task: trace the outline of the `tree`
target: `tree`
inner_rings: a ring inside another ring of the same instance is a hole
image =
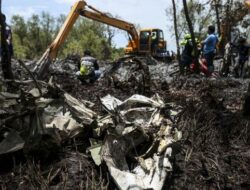
[[[107,41],[109,46],[111,47],[112,46],[112,42],[113,38],[115,35],[115,29],[108,25],[107,25],[106,29],[107,37]]]
[[[40,20],[41,26],[41,36],[42,40],[41,41],[42,45],[42,49],[44,49],[50,44],[52,40],[52,36],[54,31],[54,21],[55,21],[54,17],[52,17],[49,13],[43,12],[42,11],[41,18],[41,22]]]
[[[17,15],[13,15],[11,21],[13,36],[14,52],[15,52],[14,56],[19,59],[22,59],[27,57],[29,50],[29,49],[26,44],[27,42],[27,35],[28,35],[26,22],[25,21],[22,16]]]
[[[183,0],[183,4],[185,16],[187,23],[188,23],[189,31],[191,35],[192,41],[194,52],[195,69],[195,72],[198,73],[199,73],[199,69],[198,52],[197,46],[194,33],[193,26],[189,16],[189,13],[187,5],[186,0]]]
[[[176,7],[175,0],[172,0],[173,10],[173,14],[174,28],[176,41],[177,51],[177,58],[179,63],[180,73],[183,74],[183,70],[181,66],[180,51],[179,39],[178,32],[177,20],[176,11]]]
[[[13,16],[11,21],[13,29],[13,39],[14,43],[15,55],[18,58],[28,58],[32,59],[36,57],[40,57],[58,33],[64,22],[66,18],[64,14],[56,18],[52,17],[49,13],[43,12],[40,14],[35,14],[28,18],[26,22],[21,16],[17,15]],[[84,18],[85,19],[81,19],[77,20],[65,41],[61,46],[59,51],[58,56],[64,57],[70,54],[82,54],[85,49],[89,49],[96,55],[98,59],[108,59],[116,57],[121,53],[121,50],[116,50],[112,43],[113,37],[116,31],[99,22],[97,22]]]
[[[213,7],[214,5],[216,16],[216,23],[219,37],[221,35],[220,28],[220,12],[219,8],[221,7],[221,0],[213,0],[212,5]]]
[[[40,19],[39,15],[35,14],[34,13],[28,21],[27,24],[27,28],[28,32],[27,41],[28,41],[26,45],[28,46],[30,53],[30,58],[34,57],[42,53],[43,50],[44,52],[44,49],[42,49],[41,38],[41,29],[39,23],[40,25]]]
[[[106,26],[102,23],[83,18],[84,19],[80,19],[76,22],[65,43],[60,54],[64,56],[68,54],[82,54],[85,49],[89,49],[98,59],[107,59],[111,57],[112,47],[109,46],[106,34]]]
[[[209,25],[211,25],[211,22],[214,22],[214,15],[213,15],[210,7],[209,6],[209,2],[208,0],[204,2],[204,0],[191,0],[193,1],[188,1],[187,6],[188,7],[190,20],[191,20],[193,25],[195,36],[195,37],[199,39],[203,39],[205,37],[207,30],[206,30]],[[179,39],[183,38],[185,34],[189,32],[189,28],[185,18],[185,15],[183,7],[179,6],[178,0],[175,0],[177,24],[178,31],[178,35]],[[166,9],[166,13],[168,18],[173,18],[173,7],[169,8],[171,9]],[[174,24],[173,26],[172,24],[169,27],[173,29],[173,35],[175,36]],[[174,20],[171,20],[171,24],[173,21]]]
[[[61,14],[55,19],[55,22],[56,24],[54,33],[57,34],[62,26],[65,20],[66,20],[66,16],[67,15]]]
[[[243,5],[243,2],[235,1],[235,2],[231,0],[226,0],[226,3],[222,5],[223,9],[222,14],[221,12],[222,17],[220,21],[220,30],[222,39],[222,48],[224,48],[224,45],[228,42],[229,42],[234,39],[231,39],[233,28],[238,28],[236,27],[240,26],[240,30],[242,29],[243,25],[239,24],[240,22],[244,20],[245,17],[249,14],[249,10]]]
[[[119,32],[120,30],[116,28],[109,25],[106,25],[106,29],[105,29],[107,37],[107,41],[109,46],[112,47],[112,42],[115,35],[115,34]],[[117,16],[114,16],[110,13],[104,13],[110,17],[114,18],[119,19],[119,16],[115,15]]]
[[[14,32],[18,37],[20,41],[21,45],[24,45],[24,40],[27,36],[27,27],[23,17],[22,17],[18,15],[13,15],[11,21],[13,34]]]

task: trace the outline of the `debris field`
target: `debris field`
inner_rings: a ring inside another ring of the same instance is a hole
[[[139,57],[128,58],[111,63],[101,63],[102,75],[100,79],[93,84],[83,84],[75,78],[74,74],[78,69],[78,61],[69,58],[58,61],[50,66],[48,77],[43,81],[33,79],[17,60],[12,66],[13,70],[20,79],[14,80],[0,80],[0,106],[0,188],[6,189],[134,189],[249,189],[250,185],[249,118],[243,115],[243,109],[249,81],[230,78],[209,78],[199,75],[181,76],[171,76],[177,65],[168,63],[159,63],[151,58],[143,59]],[[35,62],[25,62],[25,66],[31,70],[34,66]]]

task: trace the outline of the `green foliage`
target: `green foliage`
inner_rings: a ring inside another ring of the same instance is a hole
[[[215,16],[214,12],[211,12],[211,10],[208,4],[204,3],[204,1],[195,0],[193,1],[189,1],[188,4],[189,15],[192,22],[194,29],[195,34],[196,32],[196,37],[200,38],[202,39],[207,33],[207,27],[210,25],[215,24],[214,16]],[[180,12],[178,17],[184,18],[179,22],[180,27],[181,26],[183,26],[184,30],[187,34],[188,30],[189,32],[188,27],[185,18],[184,10],[182,9]]]
[[[246,37],[250,35],[250,31],[249,22],[250,24],[249,14],[242,18],[238,16],[243,13],[248,11],[244,5],[244,1],[220,0],[191,0],[187,1],[188,5],[189,14],[192,24],[194,28],[194,32],[196,37],[201,40],[205,38],[207,34],[207,28],[210,24],[216,26],[216,32],[218,32],[218,27],[219,23],[216,17],[215,5],[218,9],[218,13],[219,13],[218,17],[221,23],[229,24],[233,27],[239,29],[240,33],[246,36]],[[177,12],[178,38],[183,39],[185,34],[189,33],[188,27],[186,22],[182,4],[182,0],[176,0]],[[166,13],[169,21],[171,21],[169,26],[171,31],[174,31],[172,23],[173,23],[173,11],[171,6],[170,8],[166,9]],[[227,34],[230,35],[231,31]]]
[[[124,56],[124,50],[125,49],[121,48],[116,49],[118,48],[113,48],[112,53],[113,51],[111,58],[113,60],[115,60],[123,56]]]
[[[28,51],[29,51],[28,47],[24,46],[20,39],[17,35],[18,34],[13,34],[13,44],[15,44],[14,49],[15,56],[14,54],[14,56],[18,58],[23,59],[27,58],[29,53]]]
[[[40,36],[42,44],[42,48],[45,48],[51,43],[53,35],[52,37],[52,35],[55,30],[54,27],[55,23],[54,25],[55,20],[54,17],[51,16],[47,13],[46,12],[42,12],[41,19],[41,31],[42,31]]]
[[[77,22],[76,22],[74,27],[70,33],[67,39],[62,48],[62,54],[58,54],[64,56],[68,54],[73,54],[77,53],[82,55],[84,50],[88,49],[100,59],[102,58],[101,54],[102,48],[102,40],[106,40],[103,31],[104,29],[102,24],[87,20],[88,19],[82,19]]]
[[[42,47],[40,35],[41,35],[41,29],[39,23],[40,23],[40,19],[39,16],[34,14],[30,19],[27,24],[28,32],[27,38],[28,42],[27,45],[30,50],[31,50],[30,55],[31,57],[35,57],[37,55],[41,53]]]
[[[212,10],[209,4],[209,0],[203,1],[205,0],[193,0],[191,1],[187,1],[187,4],[189,12],[189,16],[193,26],[195,35],[197,38],[202,39],[206,36],[207,32],[207,27],[210,25],[215,24],[215,14]],[[176,5],[177,11],[177,21],[178,35],[179,39],[183,39],[185,34],[189,33],[189,29],[185,18],[184,10],[182,5],[182,1],[177,1]],[[167,15],[170,19],[171,23],[172,31],[174,31],[172,23],[173,13],[172,7],[166,10]]]
[[[15,39],[17,39],[17,37],[20,41],[21,45],[24,45],[24,40],[27,36],[27,27],[25,22],[23,18],[17,15],[15,15],[12,17],[12,21],[11,23],[13,27],[12,26],[13,33],[17,35],[18,36],[14,36]]]
[[[26,21],[21,16],[17,15],[13,15],[11,22],[13,34],[13,39],[14,51],[15,57],[20,58],[39,58],[56,37],[56,36],[63,25],[66,15],[61,15],[56,18],[45,12],[42,12],[40,15],[34,14]],[[110,28],[103,24],[88,19],[80,18],[74,25],[72,29],[67,37],[65,42],[63,43],[58,52],[58,57],[62,58],[67,56],[71,54],[78,54],[82,55],[84,50],[88,49],[99,59],[103,60],[116,58],[124,53],[119,48],[118,50],[112,45],[112,41],[115,31],[110,36]]]

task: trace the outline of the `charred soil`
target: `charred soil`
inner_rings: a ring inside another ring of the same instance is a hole
[[[182,139],[177,145],[178,153],[173,160],[173,170],[166,180],[164,188],[169,189],[250,189],[250,129],[249,125],[250,119],[243,116],[242,111],[244,102],[244,98],[247,91],[247,81],[231,79],[209,79],[201,77],[191,78],[187,77],[175,78],[168,82],[159,79],[150,81],[150,94],[158,93],[165,101],[165,103],[171,103],[173,107],[180,107],[182,110],[179,117],[175,122],[178,130],[182,131]],[[0,158],[1,170],[0,187],[4,189],[114,189],[114,185],[108,174],[106,166],[100,167],[96,167],[90,156],[86,154],[86,149],[89,145],[88,139],[93,135],[89,129],[83,136],[69,141],[63,142],[63,149],[58,152],[57,156],[49,159],[44,162],[38,162],[34,160],[27,160],[20,151]],[[116,86],[110,78],[106,77],[92,84],[83,84],[67,73],[53,74],[55,84],[56,82],[65,91],[78,99],[82,99],[95,103],[93,110],[102,116],[104,111],[99,99],[109,94],[117,98],[124,99],[129,97],[134,94],[142,93],[137,85],[133,83],[126,84],[125,86]]]

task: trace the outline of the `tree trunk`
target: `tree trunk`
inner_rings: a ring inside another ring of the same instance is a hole
[[[226,11],[226,34],[225,32],[226,36],[226,43],[231,41],[231,30],[232,26],[230,17],[231,14],[230,14],[233,2],[232,0],[227,0]]]
[[[199,56],[197,46],[195,39],[195,37],[192,23],[189,16],[189,13],[186,0],[183,0],[184,13],[186,18],[187,23],[189,28],[189,31],[191,35],[192,41],[194,52],[194,57],[195,69],[195,73],[199,73],[200,71],[198,57]]]
[[[115,34],[114,30],[111,30],[113,29],[109,26],[107,26],[107,41],[110,47],[112,47],[112,40],[114,36],[114,32]]]
[[[220,16],[219,12],[220,0],[214,0],[215,6],[216,19],[217,27],[218,35],[220,36],[221,35],[220,26],[221,25],[220,22]]]
[[[178,30],[177,23],[176,8],[175,0],[172,0],[173,10],[173,18],[174,24],[175,36],[176,40],[177,54],[177,59],[179,63],[179,66],[180,74],[183,74],[183,69],[181,65],[180,49],[179,42]]]
[[[4,20],[3,19],[1,5],[1,0],[0,1],[0,16],[1,34],[1,61],[2,65],[3,77],[6,79],[14,79],[11,67],[11,56],[7,45],[6,36],[6,24]]]
[[[224,55],[224,46],[225,46],[223,41],[224,39],[221,29],[222,26],[221,25],[220,17],[219,6],[221,6],[221,0],[214,0],[214,4],[216,16],[216,21],[218,34],[220,37],[220,42],[218,46],[218,51],[219,55]]]

